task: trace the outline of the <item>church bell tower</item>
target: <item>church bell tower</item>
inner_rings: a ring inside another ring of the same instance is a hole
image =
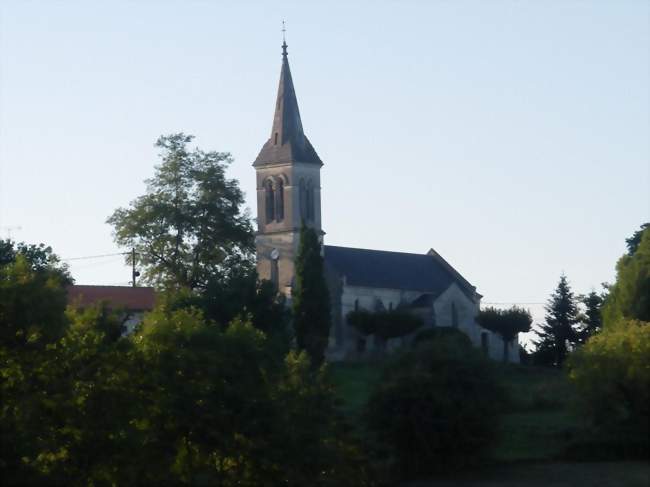
[[[282,43],[282,64],[271,134],[253,164],[256,174],[258,231],[256,236],[257,269],[259,278],[272,281],[280,292],[290,297],[294,279],[294,260],[297,252],[302,224],[315,229],[322,235],[320,195],[320,170],[323,164],[310,142],[304,134],[288,60],[287,43]]]

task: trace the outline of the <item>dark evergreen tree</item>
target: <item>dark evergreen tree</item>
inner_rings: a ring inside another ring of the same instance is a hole
[[[331,319],[329,294],[324,274],[323,259],[321,253],[321,246],[316,230],[303,226],[301,230],[299,247],[295,262],[295,287],[292,294],[293,302],[293,314],[295,334],[298,348],[307,352],[310,357],[314,367],[320,366],[324,360],[324,354],[328,341]]]
[[[534,356],[535,362],[542,365],[553,365],[559,367],[563,364],[569,351],[573,349],[578,342],[579,335],[577,326],[580,321],[579,311],[576,298],[565,275],[562,275],[557,287],[551,296],[545,308],[546,312],[545,323],[538,326],[537,335],[540,339],[534,342],[536,348]]]
[[[581,297],[581,300],[585,307],[585,312],[582,317],[582,327],[579,333],[579,339],[580,343],[584,343],[590,337],[596,333],[599,332],[602,327],[602,307],[604,300],[604,296],[592,290],[588,295]]]

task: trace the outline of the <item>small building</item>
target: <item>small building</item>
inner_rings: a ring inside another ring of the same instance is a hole
[[[93,306],[105,301],[109,309],[125,313],[124,322],[126,329],[125,334],[131,333],[137,324],[141,322],[145,312],[153,310],[155,303],[155,290],[151,287],[138,287],[91,285],[72,285],[67,288],[68,304],[81,308]]]

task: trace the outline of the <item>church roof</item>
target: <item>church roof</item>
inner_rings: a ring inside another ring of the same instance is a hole
[[[325,264],[340,274],[344,276],[348,285],[368,287],[420,291],[437,296],[443,292],[453,283],[457,283],[466,295],[472,299],[477,295],[475,288],[456,271],[433,250],[426,254],[418,254],[342,247],[325,245],[324,250],[324,256]]]
[[[264,145],[253,165],[258,166],[268,164],[298,162],[311,163],[323,165],[315,150],[305,135],[303,129],[296,96],[289,66],[286,41],[283,45],[282,65],[274,116],[271,136]]]

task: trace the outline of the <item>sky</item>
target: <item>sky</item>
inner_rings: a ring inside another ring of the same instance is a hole
[[[286,20],[289,58],[305,131],[322,159],[322,215],[327,244],[421,253],[432,247],[479,289],[485,303],[518,303],[532,310],[537,322],[543,318],[543,305],[564,272],[576,293],[586,293],[615,278],[615,263],[625,250],[625,239],[650,217],[650,4],[646,1],[337,1],[319,2],[117,1],[108,2],[0,0],[0,237],[49,245],[65,259],[118,253],[106,217],[142,194],[158,160],[153,144],[159,135],[183,131],[196,136],[195,145],[203,149],[231,152],[235,160],[227,174],[239,180],[251,212],[255,216],[253,160],[269,136],[281,63],[281,21]],[[78,284],[127,284],[131,276],[120,255],[67,261]]]

